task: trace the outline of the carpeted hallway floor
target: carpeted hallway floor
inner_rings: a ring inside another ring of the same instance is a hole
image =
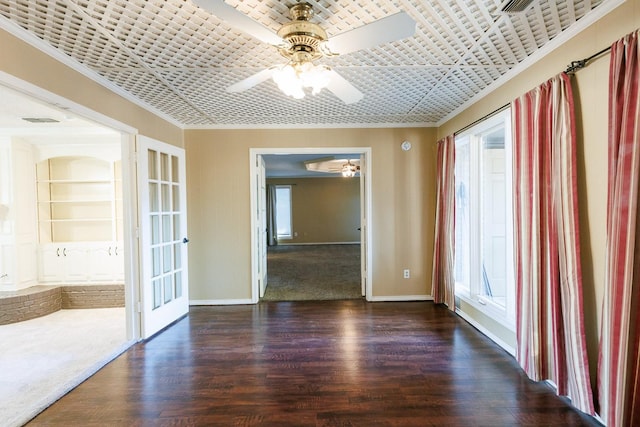
[[[360,244],[346,244],[342,245],[281,245],[268,248],[267,287],[263,301],[327,300],[350,299],[362,299],[361,283]]]

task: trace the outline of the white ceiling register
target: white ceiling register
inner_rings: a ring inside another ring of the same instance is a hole
[[[289,8],[298,2],[291,0],[166,0],[64,0],[48,1],[0,0],[0,27],[13,32],[28,32],[97,79],[114,88],[129,98],[183,127],[270,127],[303,126],[311,127],[400,126],[437,124],[471,102],[561,35],[619,0],[534,0],[520,12],[503,12],[506,1],[492,0],[404,0],[308,1],[314,13],[301,12],[304,19],[325,31],[330,53],[313,58],[313,66],[339,76],[343,89],[326,85],[312,93],[315,87],[302,87],[295,97],[284,93],[267,70],[288,64],[288,58],[282,58],[283,34],[277,32],[293,19]],[[372,36],[364,30],[400,17],[407,17],[381,28],[392,35],[373,44],[357,42],[358,32]],[[355,45],[350,49],[331,48],[332,38],[341,41],[354,40]],[[248,87],[229,91],[243,82]],[[257,33],[257,28],[263,28],[264,38]]]

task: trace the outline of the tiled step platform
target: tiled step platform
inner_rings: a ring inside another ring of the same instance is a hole
[[[94,284],[90,285],[39,285],[16,291],[0,291],[0,325],[9,324],[47,315],[61,309],[105,308],[116,307],[124,307],[124,284]]]

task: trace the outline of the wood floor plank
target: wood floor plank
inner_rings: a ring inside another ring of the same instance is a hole
[[[259,426],[485,426],[505,425],[597,426],[597,422],[572,408],[546,385],[529,381],[510,355],[445,308],[426,302],[370,303],[358,300],[339,301],[266,302],[253,306],[192,307],[189,315],[148,341],[137,344],[31,421],[28,426]]]

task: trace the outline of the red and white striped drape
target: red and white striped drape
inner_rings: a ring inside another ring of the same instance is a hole
[[[455,157],[455,140],[453,134],[439,141],[437,148],[437,179],[435,237],[432,282],[434,303],[445,303],[451,310],[455,310],[454,246],[455,228],[454,222],[455,216],[455,184],[454,179]]]
[[[569,77],[563,73],[518,98],[512,102],[514,201],[514,244],[516,295],[516,358],[528,376],[535,381],[549,380],[556,384],[558,395],[569,396],[574,406],[586,413],[594,413],[583,324],[582,285],[578,223],[574,113],[573,97]]]
[[[605,285],[601,330],[598,374],[600,414],[608,426],[640,426],[639,336],[640,314],[640,244],[638,221],[638,210],[640,163],[640,101],[639,90],[640,68],[639,62],[640,48],[638,41],[639,30],[612,44],[609,83],[609,121],[608,132],[609,156]]]

